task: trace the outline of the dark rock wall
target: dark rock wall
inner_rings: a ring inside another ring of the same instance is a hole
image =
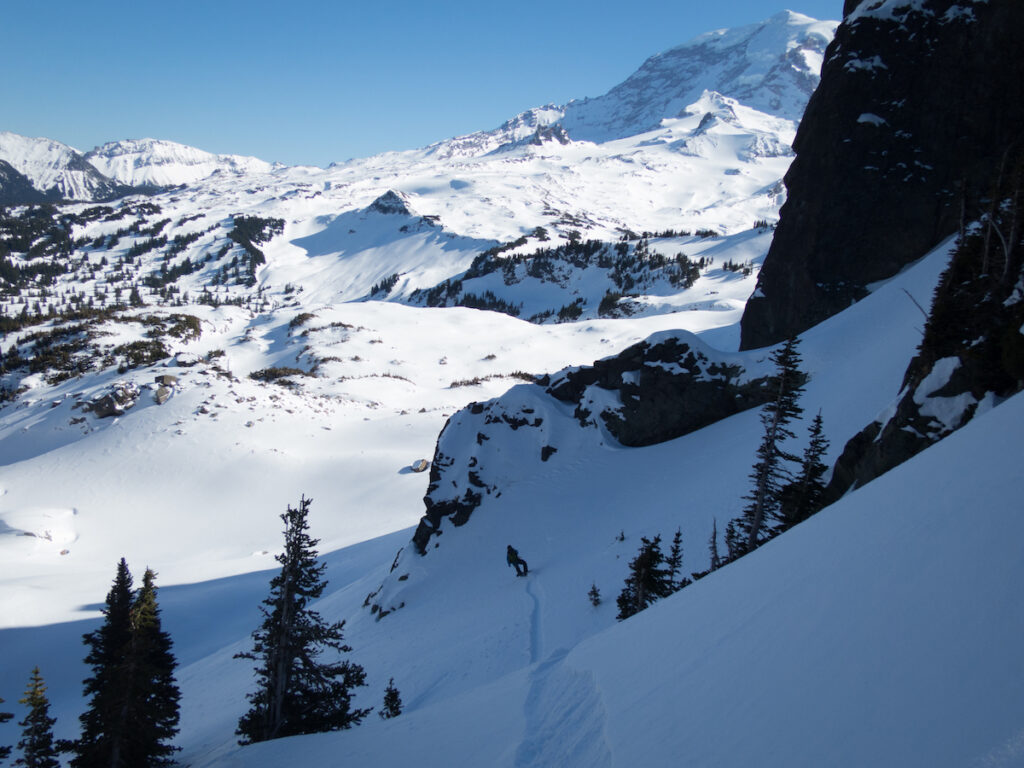
[[[826,495],[829,502],[875,478],[968,423],[980,409],[993,407],[1004,399],[1024,389],[1024,189],[1024,143],[1022,139],[993,170],[986,209],[971,212],[971,218],[938,285],[918,353],[909,364],[895,409],[870,425],[848,442],[836,465]]]
[[[773,242],[742,320],[742,350],[766,346],[803,331],[864,296],[869,283],[892,276],[959,228],[965,196],[968,207],[981,196],[1006,148],[1024,130],[1024,61],[1018,36],[1024,27],[1024,4],[1018,0],[925,0],[920,6],[876,0],[846,1],[844,9],[848,15],[827,51],[820,84],[811,99],[793,144],[797,156],[785,178],[788,195]]]

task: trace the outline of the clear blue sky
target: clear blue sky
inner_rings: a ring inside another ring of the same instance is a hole
[[[289,0],[282,2],[219,0],[53,0],[45,3],[0,0],[3,46],[0,85],[0,130],[57,139],[84,151],[110,140],[149,137],[173,140],[210,151],[254,155],[270,161],[321,165],[392,149],[408,149],[459,134],[495,127],[522,109],[600,94],[627,77],[649,56],[682,43],[704,31],[756,22],[787,8],[821,19],[839,19],[843,0],[723,0],[674,0],[569,2],[526,0],[504,3],[458,0],[437,2]]]

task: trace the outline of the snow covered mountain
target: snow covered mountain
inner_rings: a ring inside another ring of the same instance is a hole
[[[59,142],[43,138],[31,138],[0,130],[0,159],[5,161],[30,180],[35,189],[50,199],[87,200],[104,200],[122,196],[129,191],[125,186],[106,177],[92,165],[76,150]]]
[[[761,112],[798,122],[819,78],[824,52],[835,32],[836,22],[818,20],[790,11],[784,11],[758,24],[706,33],[682,45],[651,57],[631,76],[602,96],[572,101],[562,106],[548,105],[523,112],[493,131],[483,131],[434,144],[428,149],[438,157],[477,156],[536,137],[539,130],[557,124],[564,130],[564,139],[601,143],[658,130],[663,121],[686,116],[707,91]]]
[[[744,31],[715,33],[652,60],[614,99],[580,102],[576,131],[642,131],[597,143],[573,133],[573,104],[525,113],[493,133],[316,169],[211,161],[170,143],[119,144],[109,160],[130,175],[214,167],[210,175],[148,197],[5,211],[0,216],[0,466],[0,695],[12,711],[33,665],[43,668],[59,737],[73,738],[82,708],[82,633],[95,629],[117,559],[158,571],[164,625],[174,639],[182,698],[181,764],[257,768],[345,761],[363,765],[625,766],[639,765],[1014,765],[1021,760],[1023,610],[1019,598],[1022,395],[951,400],[974,421],[789,532],[620,624],[613,605],[642,537],[682,535],[685,574],[708,570],[705,542],[741,512],[759,439],[768,349],[739,350],[739,322],[773,235],[794,123],[785,111],[829,26],[787,13]],[[348,657],[367,668],[355,705],[376,706],[392,677],[406,706],[395,721],[371,717],[356,729],[239,747],[234,731],[253,685],[252,666],[234,655],[248,649],[281,543],[279,514],[302,495],[314,499],[310,533],[319,539],[330,587],[314,607],[332,622],[344,620]],[[832,463],[848,439],[894,406],[907,365],[921,344],[920,319],[956,249],[948,238],[800,337],[806,385],[791,451],[800,453],[813,414],[822,413]],[[923,411],[942,407],[957,368],[947,359],[918,386]],[[988,345],[1020,371],[1021,334],[1007,332]],[[661,69],[675,57],[683,68],[698,60],[692,93]],[[504,562],[508,543],[530,561],[530,578],[516,580]],[[1020,328],[1015,272],[1001,311]],[[15,743],[17,727],[0,724],[0,743]],[[633,103],[646,87],[656,107]]]
[[[761,23],[738,28],[706,33],[685,44],[648,59],[637,72],[603,96],[571,102],[566,106],[562,124],[573,139],[602,142],[643,132],[657,127],[661,120],[679,115],[705,91],[713,91],[759,111],[798,121],[818,81],[825,49],[835,33],[836,23],[819,21],[791,11],[784,11]]]
[[[107,143],[85,154],[85,159],[105,175],[126,185],[138,187],[162,187],[193,183],[218,172],[238,175],[265,173],[274,168],[272,164],[253,157],[210,153],[178,143],[147,138],[136,140],[127,140]]]

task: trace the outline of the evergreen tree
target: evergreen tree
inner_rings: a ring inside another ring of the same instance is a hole
[[[721,567],[722,564],[718,549],[717,519],[713,517],[713,529],[709,541],[709,561],[710,559],[709,572],[714,571]]]
[[[825,487],[823,479],[829,467],[821,461],[829,446],[829,440],[824,436],[822,418],[819,410],[809,429],[809,441],[802,458],[800,471],[796,479],[782,490],[781,496],[782,528],[787,529],[806,519],[820,510]]]
[[[4,746],[0,745],[0,762],[10,755],[11,750],[11,746]],[[0,711],[0,724],[7,722],[13,717],[13,713],[9,713]],[[2,704],[4,700],[0,697],[0,704]]]
[[[174,762],[169,758],[178,749],[166,743],[178,732],[180,694],[174,679],[175,659],[169,634],[162,629],[156,594],[155,573],[147,568],[143,578],[143,584],[134,601],[131,615],[132,639],[129,651],[131,678],[131,701],[129,705],[130,738],[125,764],[153,766],[168,765]]]
[[[624,586],[617,599],[619,610],[617,620],[623,620],[645,609],[657,599],[667,596],[674,592],[668,570],[665,566],[665,557],[660,547],[660,534],[650,540],[645,537],[641,537],[641,546],[637,555],[629,564],[630,572],[625,581]]]
[[[750,475],[753,488],[744,498],[748,503],[739,519],[731,521],[727,529],[727,542],[731,559],[751,551],[778,532],[772,528],[779,521],[779,505],[782,486],[789,478],[785,462],[796,462],[797,458],[783,450],[782,442],[794,436],[788,425],[803,412],[798,403],[806,377],[800,369],[800,359],[797,339],[791,338],[770,356],[777,369],[769,384],[774,392],[774,398],[763,407],[761,417],[764,433],[756,453],[757,459]]]
[[[97,766],[122,766],[128,726],[124,704],[129,698],[125,683],[125,660],[131,640],[132,580],[126,561],[123,557],[118,564],[114,583],[106,598],[105,621],[97,630],[84,635],[83,641],[90,649],[84,661],[92,668],[92,674],[84,682],[84,695],[89,698],[89,705],[80,717],[81,733],[79,740],[70,745],[74,755],[71,761],[72,768],[93,768]]]
[[[690,579],[682,576],[683,553],[681,529],[678,529],[674,535],[669,554],[665,561],[668,571],[669,583],[672,591],[677,591],[690,584]]]
[[[240,744],[248,744],[281,737],[347,728],[360,722],[370,709],[352,709],[351,688],[365,685],[365,673],[361,666],[348,661],[319,661],[320,657],[327,648],[341,654],[352,650],[343,643],[343,622],[328,624],[308,605],[325,590],[324,564],[317,564],[315,547],[320,541],[309,537],[307,517],[311,500],[302,497],[296,510],[289,505],[281,518],[284,523],[285,550],[276,558],[282,569],[271,581],[271,592],[260,607],[264,622],[253,633],[253,650],[236,655],[256,662],[257,690],[247,696],[252,708],[240,719],[236,734],[240,736]]]
[[[592,583],[592,585],[588,593],[588,597],[592,605],[596,607],[600,605],[602,601],[599,588],[597,588],[596,583]]]
[[[79,740],[68,746],[75,753],[71,763],[74,768],[149,766],[169,765],[176,748],[165,743],[177,733],[180,695],[173,678],[175,663],[169,635],[162,630],[156,598],[155,574],[147,568],[141,589],[133,596],[132,579],[126,561],[122,558],[118,566],[114,584],[107,598],[105,623],[97,630],[84,636],[84,641],[91,649],[85,661],[92,666],[93,674],[85,682],[85,694],[91,697],[88,708],[81,716],[82,731]]]
[[[378,714],[383,719],[390,719],[396,717],[401,714],[402,708],[402,703],[399,691],[394,685],[394,681],[391,677],[385,691],[382,709]]]
[[[49,703],[45,693],[47,689],[37,666],[32,672],[29,684],[24,697],[18,702],[29,707],[29,712],[19,724],[22,728],[22,737],[17,746],[22,756],[15,760],[14,765],[29,768],[60,768],[52,730],[55,719],[49,716]]]

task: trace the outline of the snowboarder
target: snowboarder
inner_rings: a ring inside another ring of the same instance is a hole
[[[520,558],[518,552],[510,545],[507,546],[507,563],[515,568],[517,576],[525,576],[528,572],[528,566],[526,562]]]

